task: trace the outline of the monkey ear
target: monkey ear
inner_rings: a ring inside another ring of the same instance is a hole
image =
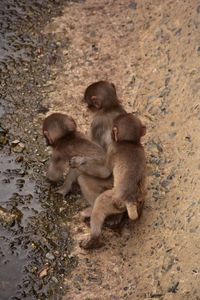
[[[94,105],[97,109],[100,109],[101,108],[101,104],[99,98],[96,96],[92,96],[91,99]]]
[[[118,142],[118,131],[117,127],[113,127],[113,137],[115,142]]]
[[[48,131],[44,131],[43,133],[46,138],[48,141],[49,145],[52,145],[53,144],[53,140],[52,140]]]
[[[146,133],[146,126],[144,125],[142,125],[141,130],[141,136],[144,136]]]
[[[66,127],[67,127],[69,131],[73,132],[76,131],[76,124],[73,118],[72,117],[68,117],[66,121]]]

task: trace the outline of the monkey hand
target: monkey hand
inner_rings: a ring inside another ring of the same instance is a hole
[[[70,167],[73,168],[77,168],[82,165],[86,163],[87,159],[86,157],[78,156],[74,156],[76,157],[72,157],[72,158],[69,162]]]

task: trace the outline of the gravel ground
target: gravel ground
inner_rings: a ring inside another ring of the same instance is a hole
[[[77,121],[81,130],[87,132],[92,117],[81,102],[85,86],[97,80],[105,79],[115,83],[120,99],[128,112],[136,111],[147,126],[148,132],[144,140],[148,163],[148,192],[143,216],[137,224],[129,224],[119,233],[107,229],[103,231],[107,245],[102,249],[87,253],[79,248],[78,241],[90,231],[75,215],[70,224],[72,234],[74,234],[75,245],[73,253],[78,256],[79,262],[71,276],[64,280],[69,291],[62,300],[81,299],[128,299],[132,300],[140,299],[187,300],[200,299],[200,264],[199,210],[200,204],[199,191],[200,165],[199,161],[200,151],[200,136],[198,131],[200,120],[200,5],[199,1],[144,0],[135,2],[130,0],[106,1],[89,0],[72,3],[63,10],[63,15],[56,18],[45,28],[45,34],[53,33],[61,43],[62,55],[55,80],[51,80],[52,91],[43,104],[53,111],[63,111],[73,116]],[[67,45],[61,42],[68,40]]]

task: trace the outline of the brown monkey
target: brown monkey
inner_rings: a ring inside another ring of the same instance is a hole
[[[101,229],[106,217],[112,214],[118,214],[127,210],[128,212],[129,218],[134,220],[140,217],[140,216],[144,201],[144,192],[145,170],[146,166],[144,149],[140,142],[141,137],[146,134],[146,128],[137,117],[130,114],[124,114],[126,115],[121,115],[116,118],[113,123],[112,136],[113,142],[108,149],[107,158],[107,165],[110,170],[113,171],[114,183],[113,188],[102,193],[96,200],[92,210],[90,222],[91,230],[91,235],[88,239],[81,242],[80,246],[86,249],[95,248],[101,246],[100,239]]]
[[[74,120],[70,117],[64,114],[58,113],[54,113],[47,117],[46,117],[43,123],[43,134],[46,140],[47,145],[51,146],[53,150],[51,160],[48,169],[47,174],[47,178],[51,181],[57,181],[62,177],[65,170],[66,164],[71,158],[71,165],[73,165],[73,159],[77,161],[79,165],[78,169],[74,168],[69,170],[69,172],[65,181],[59,192],[65,195],[70,191],[73,182],[75,182],[80,174],[85,174],[97,177],[104,178],[108,178],[111,174],[110,170],[105,167],[105,152],[100,146],[93,142],[89,140],[81,133],[76,130],[76,124]],[[108,183],[112,180],[108,179]],[[101,185],[101,182],[98,184]]]
[[[98,81],[88,86],[85,91],[83,100],[87,105],[90,110],[95,113],[91,126],[91,139],[100,145],[105,149],[107,149],[111,142],[111,133],[113,121],[117,116],[121,114],[126,113],[124,109],[120,103],[117,96],[115,85],[106,81]]]
[[[91,139],[97,143],[101,146],[106,150],[111,143],[111,133],[113,121],[117,116],[126,112],[120,103],[117,96],[115,85],[106,81],[98,81],[88,86],[85,91],[83,100],[91,111],[94,112],[94,117],[91,126]],[[99,191],[99,179],[91,179],[86,176],[82,176],[78,179],[81,183],[83,188],[81,188],[83,194],[88,201],[94,200],[94,197],[100,195],[96,192]],[[116,215],[111,218],[107,219],[107,224],[112,227],[119,225],[123,217],[123,214],[116,216]],[[74,164],[77,165],[75,158]],[[94,187],[91,189],[88,185]],[[104,183],[106,182],[104,179]]]

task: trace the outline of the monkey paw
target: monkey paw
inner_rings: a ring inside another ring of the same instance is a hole
[[[99,238],[87,238],[89,239],[82,240],[79,245],[80,245],[80,247],[86,250],[95,249],[101,248],[104,244],[101,242]]]
[[[125,214],[123,212],[122,214],[112,215],[108,216],[105,221],[104,223],[106,227],[113,229],[119,229],[124,223],[124,218]]]
[[[70,189],[68,191],[65,187],[61,186],[56,192],[58,194],[62,195],[64,197],[69,193]]]
[[[87,160],[85,157],[77,156],[76,156],[72,158],[69,162],[70,167],[74,168],[79,167],[79,166],[84,164]]]

